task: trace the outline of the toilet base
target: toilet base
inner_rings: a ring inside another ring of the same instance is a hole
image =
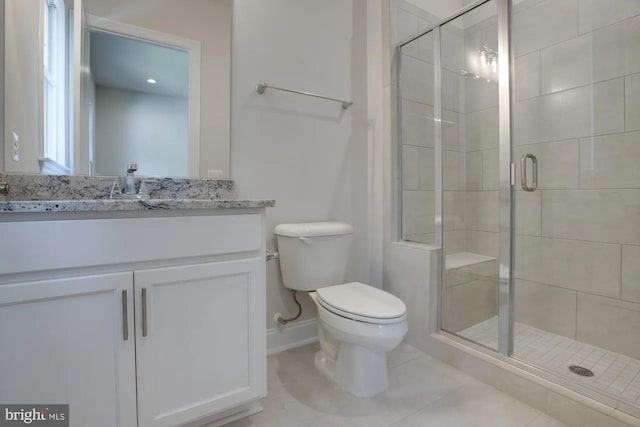
[[[386,346],[378,346],[378,351],[350,342],[338,340],[334,335],[330,333],[324,322],[320,321],[318,327],[320,349],[314,357],[314,364],[327,378],[333,381],[342,388],[359,398],[368,398],[384,392],[388,388],[387,361],[386,351],[390,349]],[[334,333],[340,334],[340,331],[333,329]],[[393,343],[392,349],[396,347],[398,343]]]
[[[342,342],[339,348],[334,377],[334,381],[343,388],[358,397],[365,398],[371,397],[383,392],[387,389],[388,385],[386,352],[376,352],[360,346]]]
[[[336,360],[331,358],[327,353],[320,349],[314,356],[314,363],[317,369],[326,376],[329,380],[334,381],[335,368],[336,364]]]
[[[318,351],[314,358],[316,368],[342,388],[359,398],[368,398],[384,392],[388,387],[386,352],[375,352],[360,346],[347,343],[340,343],[337,355],[337,360],[332,358],[323,350]]]

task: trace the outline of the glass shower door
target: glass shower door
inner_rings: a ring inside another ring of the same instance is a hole
[[[476,4],[453,18],[400,45],[398,57],[400,67],[399,78],[400,144],[398,149],[401,183],[398,188],[401,210],[401,235],[403,240],[442,246],[444,255],[440,267],[442,282],[440,308],[440,322],[442,329],[494,350],[499,350],[498,316],[500,281],[498,275],[499,237],[499,167],[500,158],[499,112],[498,33],[497,12],[499,3],[505,5],[507,0],[490,0]]]
[[[432,244],[443,247],[439,271],[441,278],[439,320],[441,329],[487,348],[507,354],[509,340],[504,339],[510,329],[509,293],[511,252],[510,233],[512,189],[510,185],[509,76],[508,58],[498,52],[509,52],[505,24],[509,0],[488,0],[474,3],[434,28],[401,44],[398,53],[400,68],[399,76],[400,144],[398,152],[401,175],[399,190],[401,213],[401,233],[403,240]]]
[[[443,246],[445,255],[442,294],[442,329],[494,350],[499,349],[498,318],[499,296],[498,262],[499,252],[499,172],[498,43],[497,0],[491,0],[440,26],[440,88],[442,156],[442,212]]]
[[[513,13],[514,89],[513,122],[514,156],[517,165],[515,201],[515,249],[513,289],[514,306],[513,357],[634,405],[640,404],[640,222],[640,50],[640,2],[619,1],[525,0],[515,6]]]

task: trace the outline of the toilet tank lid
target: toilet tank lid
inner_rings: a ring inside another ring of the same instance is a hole
[[[351,234],[353,233],[353,227],[349,224],[337,222],[319,222],[317,223],[299,223],[281,224],[276,227],[274,232],[277,235],[289,237],[302,237],[325,236],[331,236]]]

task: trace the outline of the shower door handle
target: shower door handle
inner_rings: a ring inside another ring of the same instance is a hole
[[[523,190],[528,192],[532,192],[537,189],[538,175],[538,166],[537,157],[531,153],[527,153],[522,156],[520,160],[521,166],[521,185]],[[532,184],[530,187],[527,182],[527,159],[531,159],[532,166],[533,170],[532,177]]]

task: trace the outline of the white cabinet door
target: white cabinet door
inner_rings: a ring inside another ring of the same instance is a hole
[[[264,259],[254,258],[245,260],[221,262],[134,272],[136,300],[136,345],[139,427],[180,425],[241,404],[264,395],[266,369]]]
[[[24,404],[70,404],[70,427],[132,427],[136,425],[136,399],[133,309],[133,281],[132,272],[4,285],[0,286],[0,402]],[[127,291],[128,336],[128,340],[124,340],[123,291]]]

